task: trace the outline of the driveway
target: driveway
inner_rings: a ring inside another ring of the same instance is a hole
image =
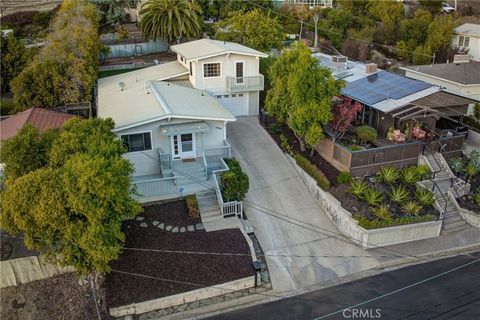
[[[233,149],[233,154],[240,162],[250,179],[250,188],[244,203],[244,209],[265,252],[274,290],[280,292],[298,290],[333,279],[367,270],[379,265],[379,261],[366,251],[343,238],[315,200],[295,171],[282,155],[280,150],[265,130],[259,125],[256,117],[243,117],[228,125],[227,134]],[[314,227],[319,227],[325,230],[319,230]]]

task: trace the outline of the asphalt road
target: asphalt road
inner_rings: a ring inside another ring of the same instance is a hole
[[[258,319],[287,320],[306,319],[401,319],[415,320],[444,319],[480,319],[480,252],[467,255],[460,255],[456,257],[425,263],[403,268],[353,282],[289,298],[247,308],[216,316],[208,319],[247,319],[251,320]]]

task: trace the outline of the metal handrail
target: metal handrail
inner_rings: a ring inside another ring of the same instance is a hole
[[[440,188],[436,182],[432,179],[429,179],[433,184],[432,190],[431,191],[435,193],[435,188],[436,186],[439,191],[439,193],[445,202],[444,209],[443,207],[443,212],[441,212],[438,220],[443,220],[444,216],[446,213],[447,204],[447,200],[443,194]]]
[[[442,166],[438,161],[435,156],[434,153],[433,154],[428,146],[428,143],[424,143],[423,146],[422,155],[425,155],[425,149],[429,150],[428,151],[432,156],[432,157],[435,161],[439,169],[439,170],[431,172],[433,173],[432,179],[435,179],[435,176],[437,172],[441,172],[442,170],[441,171]]]
[[[453,189],[457,196],[457,199],[461,202],[462,202],[461,197],[458,191],[457,186],[456,186],[454,181],[458,179],[462,181],[464,181],[456,177],[455,178],[451,178],[451,188]]]

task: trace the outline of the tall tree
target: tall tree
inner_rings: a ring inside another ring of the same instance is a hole
[[[14,139],[6,142],[17,150],[22,159],[17,156],[5,156],[6,176],[5,183],[1,193],[2,199],[1,204],[0,227],[12,234],[22,233],[27,247],[44,253],[53,261],[65,266],[72,266],[79,274],[86,275],[96,272],[104,273],[109,271],[109,263],[118,257],[124,241],[124,235],[121,231],[121,224],[124,219],[132,218],[141,211],[141,206],[130,197],[131,185],[130,176],[133,172],[133,165],[121,156],[125,150],[122,143],[111,131],[115,126],[111,119],[104,120],[99,118],[86,120],[75,118],[66,123],[63,131],[58,134],[32,132],[32,128],[22,129]],[[35,161],[31,161],[27,153],[31,145],[41,145],[33,151],[41,150]],[[48,141],[49,143],[38,143],[38,141]],[[29,139],[38,140],[29,143]]]
[[[101,15],[101,21],[102,25],[115,25],[126,21],[126,8],[136,8],[138,4],[139,0],[88,0],[95,4],[99,10]]]
[[[311,15],[314,22],[314,38],[315,36],[314,43],[314,47],[317,48],[318,46],[318,22],[322,15],[322,9],[320,6],[316,6],[311,9]]]
[[[419,0],[420,5],[426,10],[433,14],[436,13],[440,12],[441,8],[441,5],[443,1],[433,0]]]
[[[402,2],[394,1],[370,0],[368,6],[369,13],[376,19],[386,24],[392,25],[397,23],[399,21],[404,17],[404,10]]]
[[[426,45],[430,47],[431,51],[437,55],[435,56],[442,56],[446,57],[448,55],[444,52],[450,48],[455,25],[456,25],[456,21],[449,15],[441,15],[434,18],[433,22],[429,25],[428,30],[428,34],[426,42]],[[441,60],[437,62],[446,62]]]
[[[264,13],[259,10],[255,9],[247,13],[239,12],[228,18],[219,22],[217,26],[217,31],[215,36],[217,40],[234,41],[261,51],[267,52],[274,48],[280,48],[285,37],[280,24],[277,18]],[[258,30],[263,30],[259,34]]]
[[[356,116],[362,109],[362,105],[358,102],[353,102],[351,98],[347,97],[343,97],[333,106],[333,117],[332,124],[334,139],[339,141],[343,136]]]
[[[310,50],[300,42],[290,50],[282,55],[270,68],[271,88],[267,94],[266,105],[267,111],[280,121],[288,124],[295,134],[300,143],[302,151],[308,146],[313,151],[314,146],[324,137],[323,126],[332,119],[331,109],[333,98],[340,93],[343,82],[334,79],[329,70],[319,66],[318,61],[311,54]]]
[[[174,40],[179,40],[182,36],[189,37],[197,37],[200,35],[203,16],[201,7],[196,2],[187,0],[148,0],[143,4],[139,13],[139,24],[144,36],[148,39],[164,38],[171,42]]]

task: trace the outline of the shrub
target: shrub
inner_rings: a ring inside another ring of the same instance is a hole
[[[187,196],[186,197],[186,203],[188,210],[189,216],[194,219],[198,218],[200,217],[200,213],[196,196],[194,195],[189,195]]]
[[[365,192],[367,190],[368,186],[366,182],[362,180],[353,180],[351,183],[350,189],[350,193],[358,198],[361,198]]]
[[[12,101],[10,100],[3,99],[1,100],[0,101],[0,115],[3,116],[10,115],[14,113],[14,105]]]
[[[453,157],[450,161],[450,167],[455,173],[459,173],[459,172],[463,171],[465,165],[462,158],[458,157],[454,158]]]
[[[415,192],[415,199],[421,203],[422,205],[429,206],[433,205],[433,204],[435,200],[434,193],[429,190],[425,188],[417,188]]]
[[[313,164],[307,159],[301,155],[297,154],[294,157],[294,158],[297,164],[304,170],[316,181],[318,186],[322,189],[327,191],[330,187],[330,182],[319,168]]]
[[[283,150],[284,151],[288,154],[293,154],[293,150],[289,143],[288,139],[284,134],[280,134],[280,145]]]
[[[274,124],[270,127],[270,131],[274,134],[278,134],[283,131],[282,130],[280,124],[276,123]]]
[[[235,201],[242,201],[247,193],[249,186],[249,181],[248,177],[242,170],[238,161],[234,159],[224,159],[228,166],[230,170],[226,172],[221,175],[222,194],[224,202]]]
[[[414,216],[406,216],[399,218],[388,220],[370,220],[364,216],[360,215],[355,215],[353,216],[357,221],[360,226],[366,229],[374,229],[388,227],[392,226],[409,224],[418,223],[436,220],[436,218],[434,215]]]
[[[418,166],[417,167],[417,171],[419,176],[421,180],[427,179],[430,175],[430,169],[428,165],[420,165]]]
[[[406,214],[413,215],[417,215],[419,214],[421,209],[422,209],[421,205],[420,205],[414,201],[409,201],[402,205],[402,208]]]
[[[362,126],[357,128],[356,133],[359,140],[363,142],[371,141],[375,141],[377,138],[377,132],[375,128],[368,126]]]
[[[399,178],[399,170],[396,168],[392,166],[385,166],[387,167],[383,167],[379,170],[378,175],[381,181],[392,184]]]
[[[475,199],[474,197],[475,202],[479,207],[480,205],[480,188],[477,188],[475,195]]]
[[[401,185],[396,188],[394,187],[393,186],[391,192],[389,193],[390,199],[394,202],[398,204],[402,204],[406,201],[407,201],[409,197],[409,193],[403,185]]]
[[[356,145],[352,144],[354,145],[349,145],[348,148],[352,151],[357,151],[364,150],[365,148],[361,146],[357,145]]]
[[[377,207],[372,207],[371,210],[372,214],[382,220],[391,220],[392,218],[392,217],[387,206],[382,204],[383,205],[381,205]]]
[[[470,162],[470,163],[467,164],[465,168],[465,173],[466,173],[468,177],[472,177],[478,173],[478,170],[475,166],[475,165]]]
[[[404,168],[401,170],[400,179],[401,181],[406,184],[413,185],[421,179],[419,172],[415,166],[412,166]]]
[[[371,187],[368,187],[363,194],[363,199],[371,206],[377,205],[381,203],[383,199],[383,194],[375,189]]]
[[[352,181],[352,177],[349,172],[345,171],[341,171],[343,172],[340,172],[336,179],[338,184],[342,184],[349,183]]]

